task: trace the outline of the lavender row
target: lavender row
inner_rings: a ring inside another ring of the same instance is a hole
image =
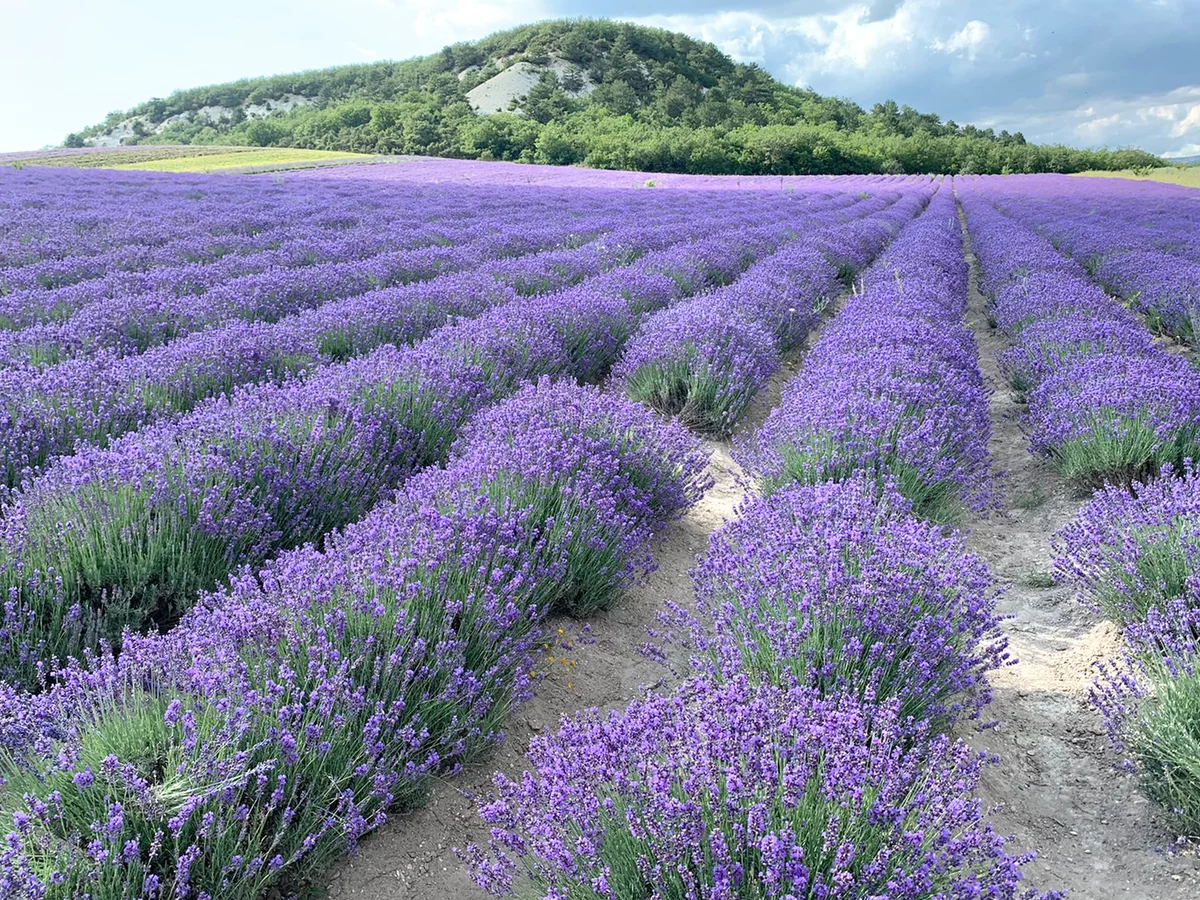
[[[205,294],[213,290],[260,292],[263,279],[303,278],[307,273],[290,271],[367,259],[403,250],[416,251],[480,241],[480,230],[492,243],[491,251],[496,256],[528,251],[529,246],[547,243],[535,231],[544,218],[531,211],[527,218],[512,216],[508,222],[465,215],[457,220],[454,228],[436,225],[419,228],[408,226],[390,231],[372,228],[367,234],[349,237],[339,234],[328,237],[300,234],[255,253],[224,255],[210,261],[116,271],[53,290],[30,289],[14,290],[0,297],[0,324],[7,330],[18,330],[38,325],[60,323],[98,303],[148,294],[174,299]],[[561,233],[563,225],[554,223],[549,227]]]
[[[110,351],[117,355],[131,355],[235,318],[270,322],[331,300],[432,277],[489,262],[503,272],[503,259],[496,259],[498,250],[525,253],[564,241],[562,226],[514,240],[503,234],[461,241],[456,247],[437,246],[391,251],[357,260],[284,268],[276,267],[227,282],[220,278],[197,285],[197,291],[178,294],[169,292],[122,293],[86,304],[67,320],[0,333],[0,365],[43,364]],[[566,232],[580,244],[612,226],[615,219],[594,219],[577,222],[579,233]],[[599,257],[588,261],[594,266],[601,264]]]
[[[72,361],[37,372],[16,369],[0,370],[6,416],[0,423],[0,450],[6,484],[14,486],[54,457],[71,451],[78,440],[100,444],[173,413],[188,411],[199,401],[250,383],[281,380],[329,362],[363,354],[385,343],[411,343],[452,318],[474,316],[493,306],[516,298],[516,288],[546,287],[577,270],[561,268],[563,253],[553,252],[494,261],[470,273],[441,276],[424,283],[373,291],[334,301],[268,325],[241,321],[187,336],[137,356],[115,359],[110,355]],[[645,252],[715,227],[709,219],[699,219],[694,225],[627,228],[601,238],[604,257],[614,265],[627,264]],[[659,270],[669,271],[678,255],[661,251],[640,261],[639,271],[649,281],[636,290],[660,290],[653,283]],[[636,277],[633,271],[617,278]]]
[[[1162,467],[1200,457],[1200,374],[1183,358],[1158,347],[1141,321],[1091,280],[1077,262],[1060,254],[1046,239],[996,210],[996,184],[989,180],[963,181],[959,188],[973,243],[983,271],[982,290],[990,298],[995,324],[1015,344],[1000,361],[1014,387],[1028,398],[1032,449],[1051,458],[1066,478],[1087,489],[1110,483],[1125,484],[1156,476]]]
[[[1191,340],[1200,326],[1200,224],[1192,211],[1186,189],[1176,189],[1155,204],[1143,189],[1135,193],[1110,179],[1023,178],[1019,184],[989,183],[989,192],[1002,212],[1051,240],[1057,248],[1073,257],[1109,291],[1123,299],[1146,318],[1152,330]]]
[[[350,363],[323,368],[303,382],[259,386],[205,403],[184,418],[162,422],[120,439],[107,449],[88,448],[60,460],[17,493],[6,509],[0,541],[0,583],[9,597],[0,631],[5,677],[37,682],[43,661],[65,658],[132,630],[171,623],[202,589],[211,588],[241,565],[257,565],[281,549],[301,545],[362,516],[408,475],[442,459],[464,420],[476,411],[512,392],[520,382],[546,374],[570,375],[585,381],[604,377],[642,314],[681,292],[730,281],[758,255],[773,250],[786,226],[746,231],[680,248],[673,257],[587,287],[501,305],[477,318],[445,325],[408,350],[385,347]],[[640,293],[649,275],[652,292]]]
[[[79,190],[64,198],[56,189],[47,196],[44,189],[62,187],[53,176],[48,182],[23,186],[7,235],[26,252],[36,248],[51,252],[0,269],[0,295],[21,291],[50,294],[72,286],[87,291],[89,282],[113,279],[112,284],[137,285],[136,274],[155,270],[236,261],[298,243],[307,245],[307,256],[315,260],[368,255],[423,241],[444,242],[471,220],[497,220],[503,205],[495,199],[417,189],[405,200],[406,215],[400,217],[386,195],[354,198],[265,189],[261,182],[239,186],[227,179],[214,179],[205,188],[214,195],[202,203],[190,193],[172,198],[160,192],[124,194],[101,177],[87,180],[95,196]],[[98,247],[90,237],[107,231],[113,242]],[[57,236],[52,246],[47,246],[47,230]],[[158,280],[167,282],[170,273],[165,271]]]
[[[946,186],[936,193],[925,212],[905,228],[875,264],[867,270],[859,287],[808,353],[802,373],[785,387],[781,402],[757,435],[741,448],[741,457],[768,493],[790,485],[843,480],[861,472],[894,482],[920,515],[940,521],[955,517],[963,506],[979,510],[990,503],[987,400],[972,334],[962,321],[966,309],[967,275],[953,195]]]
[[[631,398],[649,405],[707,434],[729,435],[760,388],[779,367],[781,354],[802,341],[819,320],[821,310],[835,297],[846,274],[874,256],[903,224],[917,214],[928,197],[915,191],[869,218],[839,226],[807,242],[793,244],[735,284],[655,314],[642,326],[614,371],[614,379]]]
[[[1197,758],[1195,725],[1200,707],[1200,515],[1200,479],[1194,459],[1180,470],[1166,470],[1155,480],[1123,487],[1109,486],[1098,491],[1073,520],[1054,537],[1055,577],[1075,585],[1083,602],[1123,625],[1125,650],[1115,658],[1101,662],[1089,694],[1127,771],[1137,774],[1147,794],[1161,805],[1179,835],[1190,836],[1200,831],[1200,763]]]
[[[496,895],[625,899],[649,884],[700,899],[744,896],[747,888],[766,898],[842,895],[906,898],[1022,896],[1020,868],[1031,855],[1009,855],[975,795],[986,758],[943,733],[962,718],[976,718],[991,696],[986,673],[1008,661],[988,567],[965,551],[961,538],[915,516],[912,502],[868,472],[786,488],[745,502],[740,517],[713,535],[708,554],[695,571],[697,611],[676,607],[666,614],[663,633],[691,648],[692,678],[670,696],[649,698],[606,716],[592,710],[531,745],[528,770],[517,781],[500,775],[480,811],[493,836],[487,848],[469,847],[464,854],[476,882]],[[965,285],[948,249],[958,237],[952,202],[935,198],[927,216],[948,218],[914,222],[864,280],[866,297],[892,276],[920,299],[950,288],[961,293],[937,315],[948,326],[952,307],[961,318]],[[777,425],[767,425],[758,444],[771,445]],[[917,254],[918,241],[928,242],[933,262]]]
[[[1100,664],[1089,697],[1103,717],[1113,745],[1129,771],[1137,774],[1147,794],[1161,805],[1179,835],[1190,836],[1200,831],[1200,760],[1196,753],[1196,726],[1200,697],[1200,474],[1190,465],[1175,475],[1125,489],[1110,487],[1098,492],[1074,520],[1055,537],[1055,575],[1074,582],[1085,601],[1124,625],[1125,652]]]
[[[1010,855],[975,795],[987,758],[941,732],[959,715],[973,715],[989,696],[984,673],[1005,657],[986,565],[965,552],[960,539],[914,517],[907,501],[869,479],[853,478],[843,483],[796,487],[748,503],[741,519],[719,530],[696,574],[700,620],[690,622],[697,674],[669,696],[648,698],[605,716],[595,709],[532,741],[528,768],[518,780],[499,775],[480,810],[492,836],[488,848],[470,847],[463,854],[476,881],[492,894],[546,898],[577,896],[624,900],[647,884],[697,898],[847,896],[918,900],[946,897],[1035,897],[1020,889],[1020,869],[1032,854]]]
[[[7,326],[11,318],[23,314],[35,322],[39,304],[47,307],[53,302],[62,316],[96,298],[155,289],[189,292],[208,275],[212,284],[220,283],[218,273],[227,278],[261,271],[270,266],[291,267],[341,259],[364,257],[396,249],[446,243],[459,229],[432,224],[421,226],[386,221],[357,226],[350,230],[313,227],[270,231],[247,236],[190,235],[162,246],[128,245],[101,255],[57,258],[46,263],[6,269],[0,274]],[[463,211],[459,220],[481,219],[477,211]],[[33,309],[22,309],[22,301]]]
[[[284,555],[258,578],[246,577],[196,610],[168,635],[128,640],[119,661],[108,656],[65,673],[53,692],[36,697],[0,694],[5,788],[15,816],[0,855],[0,893],[15,898],[215,897],[248,900],[292,892],[385,819],[388,810],[415,802],[429,776],[451,773],[497,740],[507,708],[528,696],[539,622],[555,610],[611,603],[626,583],[645,569],[650,539],[702,492],[705,455],[687,432],[632,404],[588,388],[542,382],[478,417],[459,439],[452,462],[408,482],[397,497],[318,551],[310,546]],[[155,747],[165,764],[146,758],[133,744]]]

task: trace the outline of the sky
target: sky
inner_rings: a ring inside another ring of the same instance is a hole
[[[0,0],[0,151],[31,149],[60,142],[68,132],[101,121],[107,113],[178,89],[254,76],[432,53],[447,44],[544,18],[602,15],[677,30],[712,42],[739,61],[757,63],[785,82],[852,99],[866,106],[888,98],[958,122],[1022,131],[1028,139],[1084,146],[1138,146],[1167,156],[1200,155],[1200,0],[993,0],[811,0],[804,2],[713,0],[380,0],[208,0],[200,5],[157,0]]]

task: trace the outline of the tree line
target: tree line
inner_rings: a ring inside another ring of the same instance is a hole
[[[397,63],[377,63],[241,81],[180,92],[110,116],[105,123],[67,137],[74,145],[134,117],[132,143],[237,144],[392,154],[413,154],[671,172],[716,174],[1005,173],[1135,168],[1162,165],[1161,159],[1138,149],[1100,150],[1028,143],[1022,134],[963,125],[888,100],[867,110],[851,101],[781,84],[757,66],[735,63],[712,45],[677,33],[602,20],[543,22],[494,35],[481,41],[450,46],[431,56]],[[556,60],[571,64],[564,73],[545,69],[538,82],[506,112],[477,115],[466,98],[469,91],[519,59],[543,67]],[[247,117],[245,107],[299,96],[309,101],[302,107],[261,117]],[[219,110],[219,117],[195,115],[200,109]]]

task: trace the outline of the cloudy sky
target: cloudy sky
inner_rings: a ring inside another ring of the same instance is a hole
[[[1008,0],[988,3],[981,0],[811,0],[804,2],[713,0],[506,0],[222,0],[193,4],[156,0],[59,0],[0,0],[0,150],[29,149],[61,140],[66,132],[103,119],[105,113],[177,89],[249,76],[379,59],[402,59],[517,24],[559,16],[610,16],[678,30],[713,42],[736,59],[757,62],[781,80],[848,97],[866,105],[888,98],[965,123],[1023,131],[1028,139],[1088,146],[1137,145],[1164,155],[1200,155],[1200,0]]]

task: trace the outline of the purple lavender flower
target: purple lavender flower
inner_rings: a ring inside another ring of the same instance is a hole
[[[1196,727],[1200,706],[1200,610],[1193,598],[1178,598],[1148,609],[1144,621],[1131,623],[1126,628],[1127,651],[1120,660],[1109,660],[1098,665],[1099,673],[1089,697],[1101,713],[1115,748],[1124,755],[1126,768],[1139,773],[1146,792],[1162,806],[1182,835],[1194,835],[1200,827],[1200,764],[1196,753],[1197,741]]]
[[[128,894],[148,892],[151,874],[214,896],[256,900],[287,880],[307,878],[385,819],[387,809],[415,801],[428,775],[449,772],[500,738],[504,713],[528,694],[537,624],[548,611],[589,597],[611,602],[621,584],[646,562],[644,543],[702,490],[704,454],[681,426],[662,424],[650,411],[593,389],[543,381],[484,415],[468,431],[454,460],[409,482],[397,498],[330,540],[324,552],[309,546],[284,554],[258,575],[242,574],[228,590],[209,597],[166,636],[128,637],[119,659],[106,654],[62,671],[47,695],[3,700],[25,724],[6,738],[22,751],[20,766],[1,765],[33,826],[7,836],[9,871],[24,884],[62,883],[70,891],[103,873]],[[610,577],[604,597],[590,577],[599,570]],[[128,743],[133,733],[155,752]]]
[[[630,398],[646,404],[705,434],[724,435],[730,433],[754,396],[778,366],[779,359],[773,336],[762,324],[746,320],[745,311],[720,296],[706,296],[665,310],[650,319],[638,332],[613,375]]]
[[[1115,354],[1078,358],[1064,365],[1029,393],[1031,445],[1035,451],[1051,455],[1064,475],[1082,485],[1098,487],[1108,482],[1124,485],[1156,475],[1166,466],[1181,466],[1186,459],[1200,459],[1200,374],[1183,358],[1162,353],[1144,356]]]
[[[1132,484],[1128,489],[1109,486],[1098,491],[1073,521],[1055,536],[1055,574],[1078,583],[1083,598],[1118,621],[1142,620],[1151,608],[1162,608],[1177,598],[1190,607],[1200,607],[1200,475],[1189,465],[1176,477],[1168,470],[1158,480]]]
[[[727,680],[744,673],[750,680],[812,687],[824,695],[842,692],[859,698],[900,699],[900,715],[945,726],[960,716],[975,718],[991,696],[985,673],[1007,663],[1006,645],[995,609],[993,581],[985,563],[966,553],[959,538],[912,517],[909,503],[888,487],[880,498],[874,485],[857,477],[845,483],[792,488],[745,504],[739,518],[712,535],[709,552],[695,571],[699,620],[692,618],[691,641],[697,652],[695,663],[706,677]]]
[[[916,898],[985,896],[1019,897],[1020,866],[1030,857],[1007,855],[1003,839],[982,821],[982,804],[973,796],[984,760],[959,742],[931,734],[912,744],[894,703],[866,706],[846,696],[823,699],[799,688],[787,691],[738,679],[720,687],[693,682],[669,697],[648,699],[603,716],[597,710],[565,723],[557,734],[532,740],[529,757],[532,769],[515,781],[498,774],[494,793],[479,810],[494,835],[488,850],[470,846],[464,854],[477,882],[495,895],[523,893],[552,900],[570,895],[615,900],[654,891],[703,898],[830,896]]]

